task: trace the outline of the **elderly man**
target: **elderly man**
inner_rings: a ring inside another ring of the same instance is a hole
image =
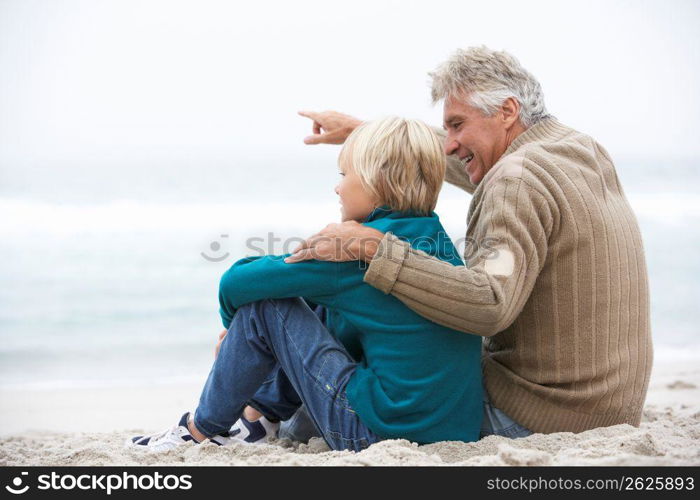
[[[445,151],[449,158],[447,181],[473,194],[467,217],[467,240],[479,246],[470,250],[465,267],[454,267],[414,249],[390,233],[384,234],[356,223],[331,224],[302,244],[288,262],[306,259],[344,260],[363,259],[369,263],[364,280],[383,292],[394,295],[422,316],[451,328],[485,337],[482,361],[486,392],[483,435],[494,433],[515,437],[537,432],[577,431],[623,423],[639,426],[652,363],[647,273],[639,228],[607,151],[592,138],[564,125],[547,113],[540,84],[512,55],[481,47],[458,51],[432,74],[432,101],[444,100]],[[360,121],[336,112],[313,113],[300,113],[314,120],[314,134],[304,140],[309,144],[341,143]]]

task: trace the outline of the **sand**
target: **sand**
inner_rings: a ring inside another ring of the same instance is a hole
[[[421,446],[402,440],[382,441],[359,453],[330,451],[322,440],[314,439],[308,444],[293,443],[287,440],[273,440],[269,444],[257,446],[235,445],[228,447],[186,445],[179,449],[162,454],[152,454],[123,448],[124,439],[143,430],[119,425],[144,417],[144,413],[126,409],[115,413],[114,409],[126,394],[141,407],[152,408],[145,430],[152,432],[167,427],[183,407],[182,388],[160,388],[157,392],[163,404],[156,404],[148,391],[135,395],[126,389],[98,390],[94,389],[39,391],[1,390],[3,435],[0,439],[0,465],[116,465],[341,465],[346,466],[409,465],[629,465],[636,466],[659,465],[700,465],[700,363],[695,359],[660,359],[657,355],[641,426],[620,425],[595,429],[577,434],[570,433],[538,434],[515,440],[492,436],[475,443],[445,442]],[[78,405],[85,397],[92,398],[88,407]],[[161,425],[150,426],[158,418]],[[98,432],[106,427],[112,431]]]

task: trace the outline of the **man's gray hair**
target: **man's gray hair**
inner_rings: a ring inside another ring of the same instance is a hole
[[[533,75],[520,65],[516,58],[504,51],[494,51],[484,46],[458,50],[445,62],[438,66],[434,72],[428,73],[432,78],[431,96],[434,103],[450,97],[467,97],[469,103],[489,117],[493,115],[507,98],[514,97],[520,104],[520,120],[524,127],[528,127],[549,116],[544,101],[544,96],[540,85]]]

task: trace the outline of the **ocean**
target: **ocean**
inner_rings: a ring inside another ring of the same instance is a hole
[[[271,168],[253,161],[230,164],[127,165],[97,164],[10,167],[0,166],[0,321],[0,387],[33,389],[126,386],[204,380],[211,363],[217,335],[223,328],[218,315],[217,289],[220,276],[237,258],[258,253],[281,253],[340,216],[333,188],[338,176],[333,162],[316,158],[313,162],[293,158]],[[653,337],[657,353],[680,357],[700,347],[696,315],[700,299],[700,259],[695,253],[700,247],[700,160],[663,164],[648,162],[618,162],[618,171],[642,229],[651,285]],[[453,240],[463,238],[469,196],[447,185],[436,210]]]

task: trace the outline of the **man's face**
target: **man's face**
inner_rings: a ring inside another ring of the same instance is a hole
[[[465,169],[472,184],[478,184],[503,154],[508,147],[507,132],[507,126],[502,118],[500,111],[489,117],[467,103],[465,99],[450,97],[445,100],[444,106],[443,125],[447,133],[445,145],[445,151],[447,155],[456,154],[462,160],[472,158],[465,164]]]

